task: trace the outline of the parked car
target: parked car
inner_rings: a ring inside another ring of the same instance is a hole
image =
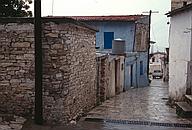
[[[154,70],[154,72],[152,74],[153,79],[158,78],[156,77],[161,78],[163,77],[163,74],[161,70]]]

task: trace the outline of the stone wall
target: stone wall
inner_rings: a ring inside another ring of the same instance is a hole
[[[44,116],[48,120],[52,122],[64,122],[72,120],[76,118],[82,114],[86,111],[90,110],[95,105],[96,101],[96,89],[95,85],[96,73],[96,63],[95,40],[95,32],[88,29],[70,24],[61,24],[47,23],[44,28],[45,30],[44,37],[43,42],[44,41],[43,45],[45,54],[43,60],[44,58],[44,83],[43,81],[45,95],[44,100]]]
[[[20,115],[20,114],[24,114],[24,115],[33,113],[32,112],[34,107],[34,46],[33,25],[29,23],[25,23],[21,24],[17,23],[10,23],[6,24],[0,24],[0,100],[0,111],[4,113],[12,113],[14,112]]]
[[[96,103],[96,85],[95,81],[96,77],[96,63],[95,40],[95,30],[68,19],[63,18],[55,22],[54,18],[43,24],[43,32],[42,36],[43,46],[43,115],[45,120],[49,123],[65,123],[71,120],[75,120],[79,116],[93,107]],[[32,22],[24,22],[1,23],[0,26],[0,67],[0,99],[0,112],[14,113],[21,115],[29,116],[34,115],[34,87],[35,82],[34,61],[34,28]],[[53,20],[54,22],[49,22]]]

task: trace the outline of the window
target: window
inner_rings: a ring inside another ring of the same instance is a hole
[[[143,73],[143,61],[140,61],[140,75],[143,75],[144,71]]]
[[[112,40],[114,40],[114,32],[104,32],[104,49],[112,49]]]
[[[155,57],[153,57],[152,60],[152,62],[155,62]]]

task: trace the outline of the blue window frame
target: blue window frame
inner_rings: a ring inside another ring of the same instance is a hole
[[[104,32],[104,49],[112,49],[112,40],[114,40],[114,32]]]
[[[144,74],[143,69],[143,61],[140,61],[140,75],[143,75]]]

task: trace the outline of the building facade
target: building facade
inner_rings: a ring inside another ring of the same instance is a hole
[[[187,5],[172,11],[168,13],[167,14],[171,21],[170,30],[170,35],[169,39],[170,43],[169,58],[169,93],[170,99],[178,101],[178,100],[182,100],[185,94],[191,94],[191,90],[192,86],[191,81],[191,74],[192,50],[192,4],[188,4],[190,5]]]
[[[149,32],[149,16],[143,15],[127,15],[123,16],[72,16],[69,18],[73,18],[94,27],[100,31],[96,33],[96,46],[98,49],[98,51],[109,53],[111,53],[112,45],[112,40],[117,39],[121,39],[125,40],[125,51],[126,55],[125,60],[125,72],[124,89],[126,90],[132,87],[139,87],[148,86],[148,78],[147,74],[148,58],[149,36],[148,38]]]
[[[156,70],[159,70],[163,72],[163,66],[164,58],[166,57],[166,53],[160,52],[156,52],[151,54],[150,55],[150,64],[149,69],[150,67],[149,72],[149,73],[153,73],[155,69]]]
[[[42,79],[43,95],[43,105],[41,106],[43,110],[43,120],[50,124],[59,123],[63,124],[76,119],[84,113],[93,108],[96,104],[96,59],[95,40],[96,30],[78,22],[72,19],[64,18],[42,18],[43,23],[42,26],[42,49],[43,65],[42,63],[43,71]],[[29,117],[34,116],[35,100],[35,58],[34,27],[34,18],[1,18],[0,21],[0,84],[1,93],[0,91],[0,111],[9,114],[14,114]]]

